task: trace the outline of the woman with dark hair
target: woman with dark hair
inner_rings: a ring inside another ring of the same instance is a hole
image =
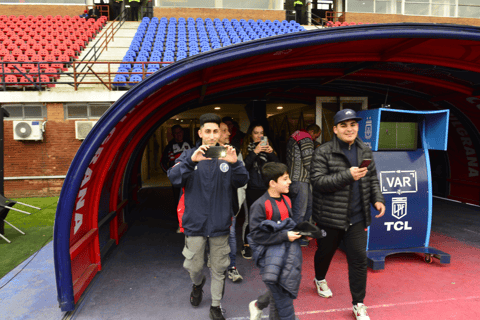
[[[244,246],[242,250],[242,256],[246,259],[252,259],[252,252],[248,244],[246,237],[248,235],[249,231],[248,225],[249,219],[248,211],[252,204],[265,193],[268,187],[263,178],[261,173],[261,169],[266,162],[280,162],[267,137],[264,138],[264,126],[259,122],[252,122],[249,127],[243,141],[241,151],[247,171],[249,172],[249,180],[246,191],[246,204],[249,209],[245,208],[245,219],[242,230],[242,237],[244,242]]]

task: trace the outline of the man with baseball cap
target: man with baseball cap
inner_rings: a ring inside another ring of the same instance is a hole
[[[217,320],[225,320],[221,307],[221,301],[224,291],[226,272],[230,262],[229,256],[230,248],[228,242],[233,213],[232,200],[233,190],[244,186],[248,181],[249,177],[248,172],[242,162],[238,160],[235,149],[231,146],[226,146],[226,152],[222,158],[206,158],[206,150],[217,145],[221,134],[220,127],[221,118],[214,114],[204,114],[199,118],[200,126],[198,134],[202,141],[202,145],[184,151],[175,161],[175,165],[168,170],[167,174],[173,186],[183,188],[183,208],[178,209],[180,227],[185,236],[185,245],[182,253],[185,258],[183,266],[188,271],[193,284],[190,300],[192,306],[197,307],[201,303],[203,295],[203,288],[206,278],[203,272],[207,242],[211,268],[211,296],[210,319]]]
[[[349,276],[350,289],[353,301],[353,311],[357,320],[369,320],[364,301],[366,290],[367,266],[366,248],[367,242],[367,229],[371,222],[370,203],[380,212],[375,218],[383,217],[385,210],[385,201],[381,192],[371,149],[358,138],[359,118],[354,110],[345,109],[335,113],[333,128],[335,135],[332,140],[323,144],[314,151],[311,164],[310,180],[313,190],[313,219],[321,229],[326,230],[327,236],[317,240],[318,247],[314,257],[315,275],[314,282],[320,297],[329,298],[333,295],[325,279],[331,261],[337,248],[342,240],[346,248]]]

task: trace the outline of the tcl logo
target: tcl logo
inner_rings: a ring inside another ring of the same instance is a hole
[[[385,222],[384,225],[387,226],[387,231],[391,231],[393,225],[393,230],[397,231],[406,230],[413,230],[411,229],[413,228],[408,226],[408,221],[398,221],[396,222]]]

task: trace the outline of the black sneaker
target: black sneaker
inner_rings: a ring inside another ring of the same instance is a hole
[[[209,312],[210,319],[215,320],[225,320],[225,319],[222,312],[223,311],[220,306],[218,307],[211,306],[210,309],[210,314]]]
[[[201,303],[203,295],[203,291],[202,289],[204,285],[206,280],[205,276],[204,276],[201,284],[197,286],[198,285],[193,284],[193,288],[190,297],[190,302],[192,306],[196,307]]]
[[[252,251],[250,247],[248,246],[244,246],[242,251],[241,251],[243,258],[248,259],[252,259]]]

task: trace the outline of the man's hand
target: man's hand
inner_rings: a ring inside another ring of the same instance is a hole
[[[300,236],[299,232],[288,231],[288,238],[290,242],[292,242],[297,239],[301,238],[301,234]]]
[[[258,154],[261,152],[266,152],[268,148],[272,148],[269,146],[263,146],[259,143],[254,150],[255,153]]]
[[[207,158],[204,156],[205,152],[209,147],[208,145],[202,145],[192,154],[191,159],[194,162],[198,162],[204,160],[211,160],[211,158]]]
[[[237,156],[235,148],[231,146],[226,146],[226,156],[222,158],[221,159],[233,164],[234,163],[236,163],[238,159]]]
[[[367,168],[351,167],[350,170],[351,174],[355,181],[357,181],[366,175],[368,171]]]
[[[378,218],[382,217],[384,214],[386,209],[384,204],[380,202],[376,202],[374,205],[374,206],[380,213],[374,217]]]

